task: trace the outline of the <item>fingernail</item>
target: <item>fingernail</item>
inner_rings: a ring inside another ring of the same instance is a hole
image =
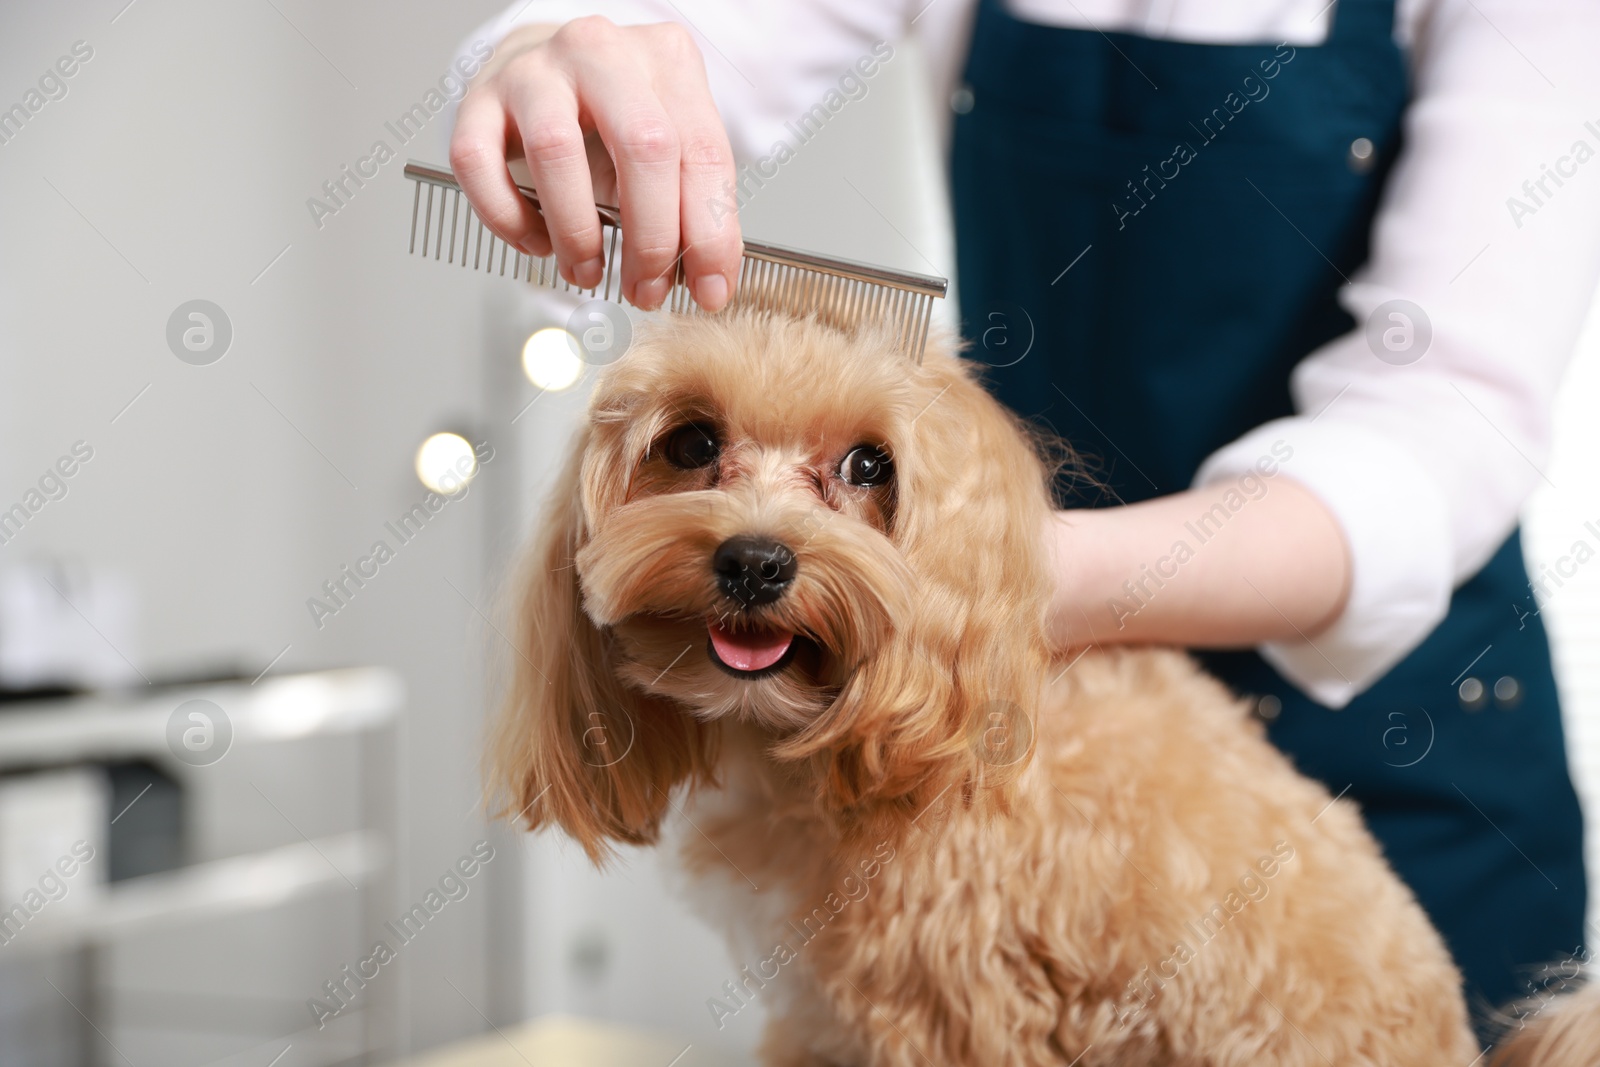
[[[597,286],[603,274],[604,266],[604,261],[602,257],[597,256],[578,265],[574,270],[574,275],[577,285],[581,288],[592,288]]]
[[[663,277],[656,277],[640,283],[635,288],[635,304],[641,308],[647,310],[656,308],[663,301],[670,286],[670,279]]]
[[[695,284],[696,302],[704,309],[710,311],[720,310],[728,298],[728,282],[722,274],[711,274],[701,277]]]

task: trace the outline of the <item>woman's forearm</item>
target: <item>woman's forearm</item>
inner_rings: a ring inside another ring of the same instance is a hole
[[[1311,637],[1339,616],[1349,593],[1349,552],[1335,518],[1313,493],[1285,475],[1268,478],[1247,477],[1123,507],[1055,512],[1047,534],[1058,589],[1052,612],[1052,635],[1059,648],[1095,643],[1154,643],[1213,648],[1245,647],[1269,641]]]

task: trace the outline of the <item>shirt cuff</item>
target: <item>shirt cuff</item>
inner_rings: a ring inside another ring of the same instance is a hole
[[[1350,554],[1351,589],[1341,616],[1312,638],[1267,643],[1257,649],[1264,659],[1307,696],[1331,709],[1345,706],[1418,646],[1447,614],[1453,588],[1449,515],[1443,492],[1432,482],[1423,466],[1394,441],[1367,427],[1291,417],[1268,422],[1216,452],[1203,463],[1193,483],[1197,487],[1228,481],[1251,472],[1259,478],[1287,475],[1315,493],[1338,521]]]

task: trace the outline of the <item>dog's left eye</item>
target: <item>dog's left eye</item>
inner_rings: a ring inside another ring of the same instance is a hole
[[[691,423],[675,430],[666,437],[662,447],[663,456],[674,466],[684,470],[703,468],[715,461],[720,453],[720,445],[712,429],[700,423]]]
[[[890,480],[893,470],[892,462],[882,450],[870,445],[858,445],[845,456],[840,465],[839,474],[849,484],[860,486],[877,486],[885,484]]]

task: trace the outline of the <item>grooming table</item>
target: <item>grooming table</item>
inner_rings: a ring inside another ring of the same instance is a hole
[[[547,1067],[731,1067],[733,1058],[657,1033],[563,1016],[551,1016],[455,1043],[394,1065],[400,1067]]]

